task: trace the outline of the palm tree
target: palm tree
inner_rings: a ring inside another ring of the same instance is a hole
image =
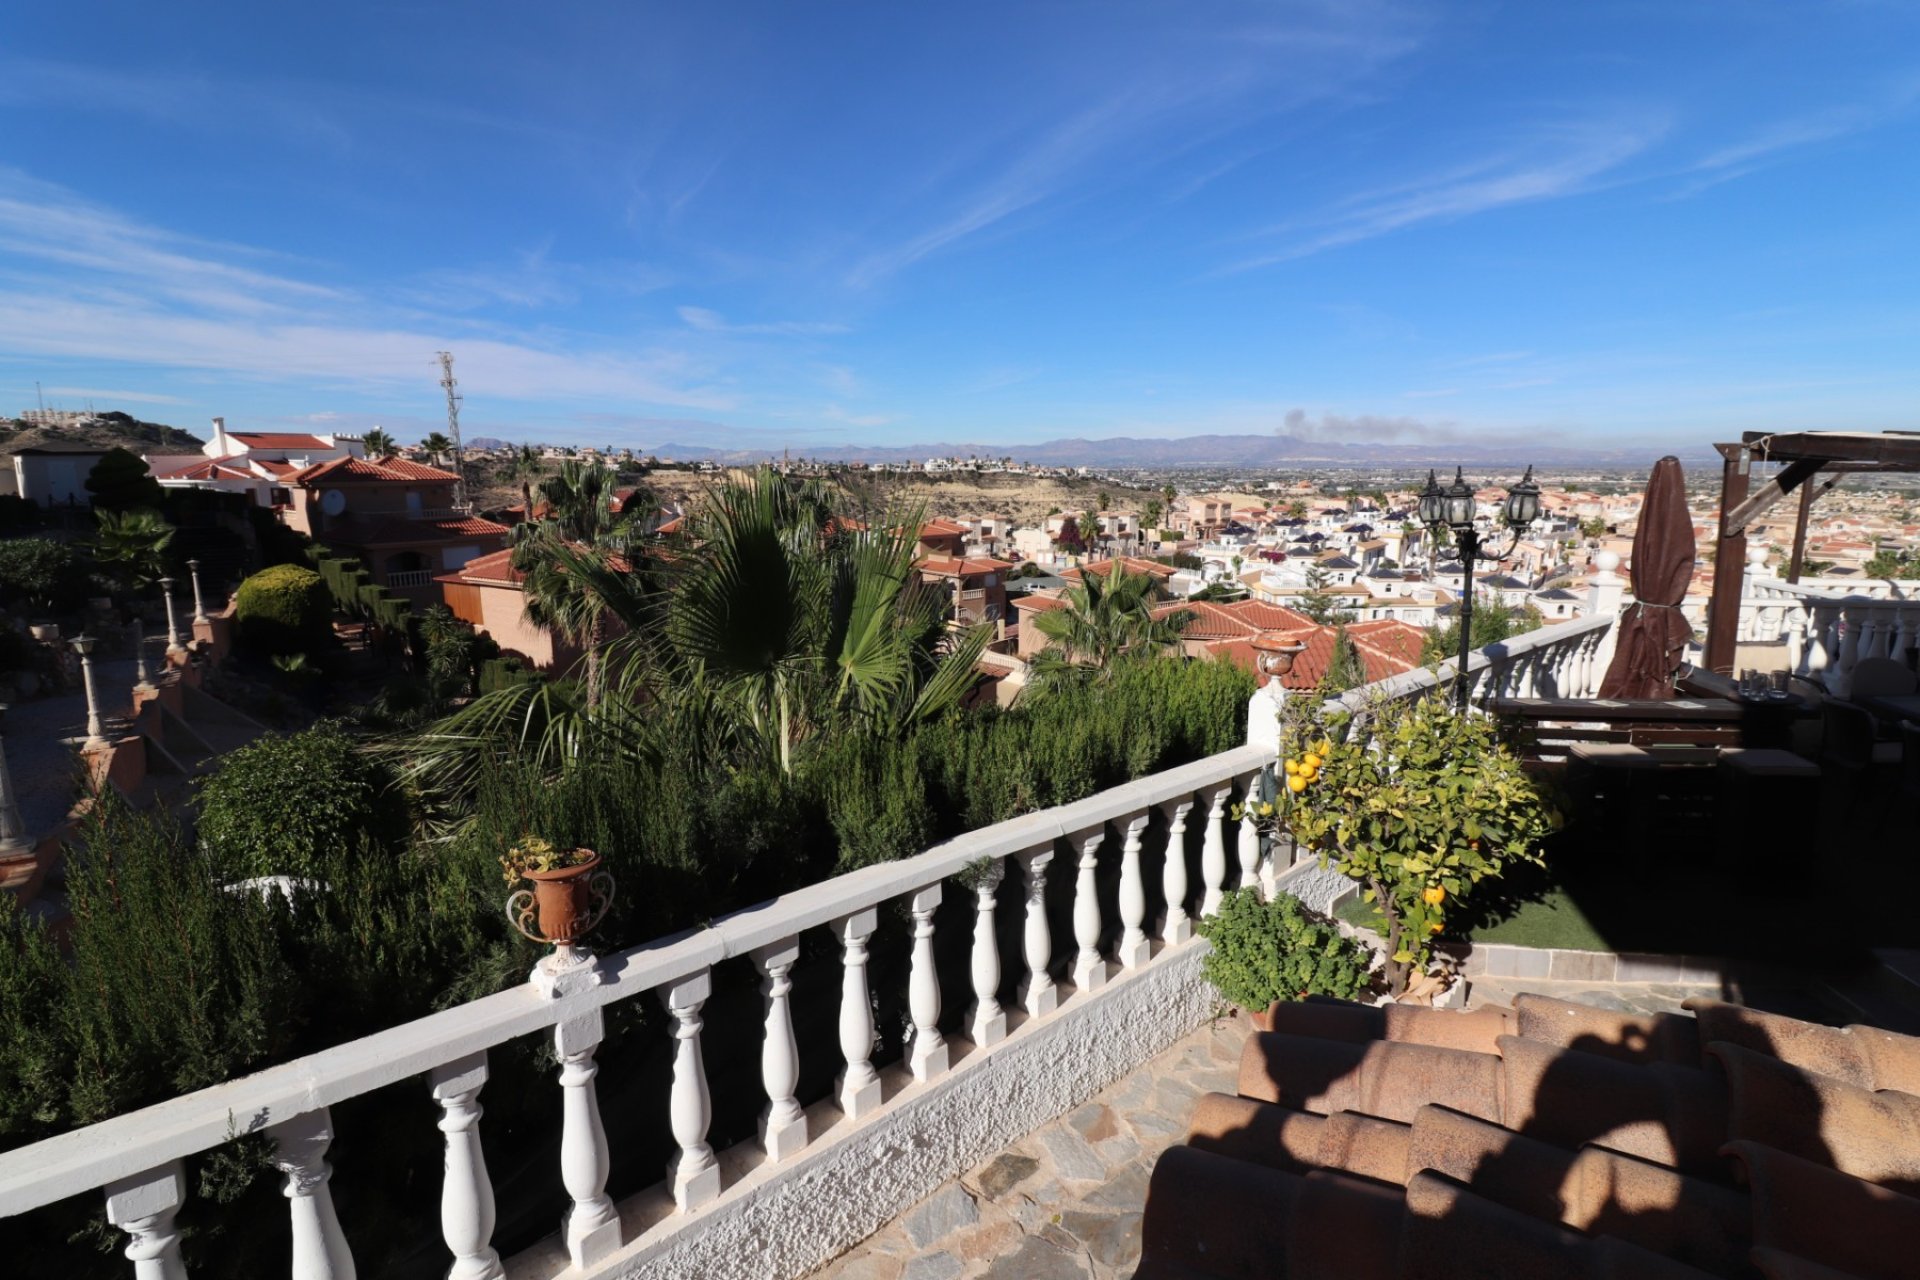
[[[392,436],[376,426],[364,434],[363,445],[367,456],[377,459],[383,459],[391,456],[397,452],[397,443]]]
[[[603,652],[610,609],[601,580],[627,573],[632,552],[631,520],[612,511],[615,492],[612,473],[603,467],[570,460],[540,484],[549,516],[520,524],[512,558],[513,566],[524,575],[525,611],[530,621],[585,649],[588,707],[598,707],[602,694]]]
[[[1052,643],[1034,658],[1035,673],[1043,677],[1092,674],[1101,679],[1109,678],[1116,663],[1129,656],[1156,653],[1177,643],[1193,612],[1183,609],[1155,617],[1154,583],[1150,575],[1130,573],[1117,563],[1104,575],[1083,570],[1080,585],[1067,589],[1064,595],[1068,607],[1041,613],[1033,623]]]
[[[518,483],[522,492],[525,520],[530,521],[534,519],[533,487],[546,473],[546,462],[542,453],[529,444],[522,444],[511,462],[510,474]]]
[[[102,508],[95,512],[98,528],[91,545],[94,559],[117,585],[128,591],[137,591],[150,586],[166,573],[165,552],[176,532],[157,512],[143,508],[120,513]]]
[[[437,463],[452,449],[451,440],[443,433],[436,431],[428,435],[421,443],[421,448],[431,459]]]

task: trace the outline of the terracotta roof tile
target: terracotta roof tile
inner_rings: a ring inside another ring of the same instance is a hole
[[[287,476],[290,482],[304,486],[325,483],[435,481],[454,482],[459,479],[454,473],[406,459],[393,458],[377,462],[366,458],[346,457],[311,465]]]

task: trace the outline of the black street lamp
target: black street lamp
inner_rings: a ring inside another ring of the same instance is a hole
[[[1474,488],[1465,481],[1460,467],[1452,484],[1442,489],[1433,470],[1418,503],[1419,520],[1429,528],[1437,545],[1444,531],[1452,532],[1464,571],[1459,611],[1460,646],[1456,676],[1456,705],[1463,711],[1469,706],[1468,660],[1471,649],[1471,629],[1473,605],[1473,566],[1476,560],[1495,562],[1510,556],[1522,532],[1540,516],[1539,490],[1529,466],[1523,479],[1509,491],[1502,514],[1509,539],[1502,550],[1493,550],[1483,541],[1476,521],[1477,511]]]

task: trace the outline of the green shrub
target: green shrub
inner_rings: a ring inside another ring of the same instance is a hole
[[[43,538],[15,538],[0,542],[0,602],[10,607],[23,604],[40,611],[64,612],[82,606],[90,590],[83,560],[68,545]]]
[[[1311,994],[1353,999],[1368,989],[1370,956],[1363,946],[1340,933],[1336,925],[1310,912],[1297,898],[1282,892],[1271,902],[1263,902],[1256,888],[1228,891],[1217,914],[1199,920],[1195,929],[1213,945],[1203,962],[1203,976],[1230,1002],[1253,1013],[1266,1010],[1274,1001],[1292,1001]]]
[[[271,566],[247,578],[239,587],[236,602],[238,640],[244,646],[262,655],[294,654],[322,647],[330,636],[332,608],[330,595],[319,573],[296,565],[287,564]]]
[[[201,786],[197,830],[215,869],[228,880],[280,875],[329,881],[342,858],[358,853],[365,842],[384,849],[397,849],[405,834],[405,813],[384,766],[363,750],[334,723],[323,722],[301,733],[264,738],[225,756],[218,771]]]
[[[514,685],[537,682],[542,678],[539,672],[528,669],[518,658],[509,656],[489,659],[480,664],[478,685],[480,693],[484,694]]]

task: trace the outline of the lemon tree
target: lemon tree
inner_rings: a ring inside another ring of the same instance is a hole
[[[1434,940],[1446,931],[1448,918],[1482,885],[1516,862],[1540,862],[1540,840],[1561,825],[1560,814],[1500,737],[1497,723],[1490,716],[1457,713],[1443,698],[1379,704],[1357,720],[1328,725],[1309,711],[1283,741],[1286,790],[1273,814],[1303,846],[1317,850],[1321,863],[1360,882],[1389,946],[1388,980],[1395,993],[1404,990],[1410,973],[1424,972]]]

